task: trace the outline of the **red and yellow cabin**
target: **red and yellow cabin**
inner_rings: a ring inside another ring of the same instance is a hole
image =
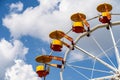
[[[73,39],[62,31],[58,30],[54,30],[56,31],[52,31],[49,35],[50,38],[53,39],[50,46],[53,51],[61,51],[61,49],[63,46],[64,45],[69,48],[71,48],[69,47],[71,46],[60,39],[65,38],[70,41],[71,41],[72,46],[74,43],[73,44]]]
[[[61,51],[61,49],[63,46],[63,45],[61,41],[57,39],[53,39],[51,45],[51,49],[54,51]]]
[[[111,15],[110,12],[102,12],[102,18],[99,18],[99,21],[103,23],[109,23],[111,19]]]
[[[85,15],[81,13],[75,13],[75,15],[74,13],[71,17],[72,22],[73,20],[72,31],[78,33],[82,33],[86,31],[84,28],[84,23],[88,28],[89,26],[89,25],[87,21],[86,20],[86,15]]]
[[[110,11],[112,10],[112,6],[109,4],[106,3],[98,5],[97,9],[100,13],[101,12],[102,17],[99,18],[99,21],[103,23],[110,23],[111,17]]]
[[[82,21],[78,22],[73,22],[72,31],[76,32],[77,33],[81,33],[85,32],[84,25]]]
[[[44,65],[38,65],[36,68],[36,72],[38,75],[38,76],[42,78],[42,77],[46,77],[49,73],[49,70],[45,70],[45,69]]]

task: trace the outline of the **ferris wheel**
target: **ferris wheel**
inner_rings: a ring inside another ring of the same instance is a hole
[[[70,18],[73,24],[72,25],[72,29],[67,32],[66,33],[60,30],[56,30],[51,32],[49,35],[49,36],[52,40],[50,44],[51,52],[49,55],[43,55],[37,56],[35,60],[39,63],[41,64],[36,67],[36,72],[38,75],[38,76],[42,78],[43,76],[44,80],[45,80],[48,74],[50,75],[50,69],[51,67],[55,67],[55,69],[59,68],[59,80],[74,80],[78,79],[83,80],[120,80],[120,52],[119,54],[120,46],[120,35],[119,37],[120,32],[119,28],[118,28],[120,24],[120,21],[111,21],[112,18],[110,17],[113,15],[120,15],[120,14],[113,14],[109,12],[112,10],[112,5],[111,5],[107,3],[104,3],[97,6],[97,11],[98,11],[102,14],[100,15],[90,19],[86,19],[86,15],[82,13],[74,13]],[[97,25],[94,27],[90,28],[91,25],[90,25],[89,21],[95,19],[98,18],[101,24]],[[52,53],[57,52],[59,52],[58,53],[62,51],[63,46],[66,46],[67,50],[65,51],[63,56],[57,56]],[[75,60],[73,55],[77,54],[76,53],[80,55],[75,56],[78,58]],[[77,37],[75,36],[69,35],[70,33],[72,34],[73,33],[77,35]],[[54,63],[53,59],[54,60],[58,62],[59,63]],[[63,38],[66,39],[67,42],[64,41]],[[71,56],[73,56],[72,59],[70,59],[70,55]],[[84,27],[85,25],[86,27],[86,28]],[[116,28],[117,26],[117,30]]]

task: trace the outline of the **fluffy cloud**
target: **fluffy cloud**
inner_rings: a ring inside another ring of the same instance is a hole
[[[37,75],[33,70],[32,66],[27,64],[24,64],[26,63],[22,60],[15,60],[15,65],[14,65],[10,68],[7,69],[5,76],[5,80],[20,80],[18,79],[25,80],[40,80],[37,76]]]
[[[23,9],[23,4],[20,2],[14,4],[13,2],[10,6],[10,11],[12,12],[16,12],[24,10]]]
[[[70,15],[77,12],[82,12],[86,14],[88,18],[90,18],[98,14],[97,10],[96,12],[96,7],[99,3],[108,2],[112,3],[112,0],[103,0],[97,1],[94,4],[95,0],[91,0],[87,1],[86,0],[82,1],[78,0],[77,1],[71,0],[69,2],[66,0],[56,0],[52,1],[46,0],[39,0],[40,4],[40,5],[33,8],[34,7],[30,7],[25,10],[24,11],[24,12],[20,14],[16,13],[11,13],[7,15],[6,16],[3,20],[3,25],[7,27],[10,30],[11,34],[14,38],[18,38],[25,35],[29,35],[33,37],[35,37],[41,39],[45,41],[48,41],[48,37],[49,33],[53,30],[59,29],[65,31],[66,31],[71,28],[71,26]],[[18,3],[21,4],[21,2]],[[19,5],[17,4],[16,4],[17,6]],[[114,3],[113,6],[115,3],[114,1]],[[89,8],[91,9],[88,9]]]
[[[28,52],[28,48],[24,47],[22,43],[20,41],[16,40],[9,42],[4,39],[3,39],[1,40],[0,41],[0,57],[1,55],[0,61],[0,65],[3,65],[1,66],[0,67],[0,72],[1,70],[0,76],[1,74],[0,78],[2,79],[4,75],[6,68],[11,66],[13,64],[13,60],[16,59],[23,59],[27,53]]]
[[[47,3],[46,0],[44,1],[42,1],[40,5],[34,8],[31,7],[26,9],[22,14],[13,13],[9,15],[5,16],[7,17],[3,19],[3,23],[9,30],[10,28],[11,36],[14,36],[12,37],[16,38],[20,37],[24,35],[28,35],[39,38],[43,39],[41,40],[47,40],[45,39],[49,36],[47,35],[45,34],[49,34],[49,32],[55,28],[56,29],[58,28],[56,27],[60,25],[54,25],[53,26],[53,22],[55,22],[55,18],[54,20],[50,20],[55,16],[53,15],[51,15],[50,12],[53,12],[51,11],[55,9],[52,7],[55,7],[57,2],[57,0],[51,3]],[[45,37],[43,38],[40,37]]]
[[[2,55],[4,59],[12,60],[13,58],[24,58],[25,54],[28,52],[28,48],[25,48],[21,42],[17,40],[16,40],[11,43],[7,41],[4,39],[3,38],[0,42],[0,49],[1,57]],[[18,57],[16,57],[16,56],[17,56]]]
[[[78,52],[72,52],[74,53],[70,53],[69,57],[67,61],[68,61],[68,63],[79,61],[83,60],[84,58],[84,56]]]

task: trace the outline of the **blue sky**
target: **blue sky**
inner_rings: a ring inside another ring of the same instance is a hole
[[[16,80],[20,79],[25,80],[41,80],[43,79],[39,78],[35,72],[35,68],[38,64],[39,63],[35,62],[35,57],[42,54],[49,54],[51,51],[50,46],[49,48],[51,39],[49,37],[49,33],[54,30],[64,30],[62,31],[67,32],[70,28],[71,30],[72,20],[71,22],[70,17],[73,13],[80,12],[81,12],[87,15],[87,19],[89,19],[100,14],[96,9],[97,5],[101,3],[110,3],[113,7],[112,13],[120,13],[120,8],[119,1],[117,0],[88,0],[68,0],[56,0],[52,1],[48,0],[1,0],[0,3],[0,57],[1,55],[0,62],[0,74],[0,79],[3,80]],[[91,32],[91,37],[85,37],[81,39],[80,40],[77,45],[82,48],[96,56],[99,54],[103,53],[97,45],[93,39],[97,40],[97,42],[101,45],[115,65],[116,66],[117,66],[116,59],[114,59],[115,55],[114,54],[114,49],[112,48],[111,47],[113,46],[109,32],[109,31],[104,28],[99,30],[92,33]],[[110,69],[107,68],[103,65],[96,61],[90,58],[82,52],[75,49],[74,51],[70,51],[72,52],[67,56],[67,60],[69,64],[73,65],[82,66],[90,68],[93,68],[94,61],[95,63],[95,67],[96,69],[105,70],[109,71]],[[63,79],[65,80],[69,80],[73,78],[75,78],[73,80],[79,79],[83,80],[87,80],[85,77],[68,66],[65,66],[65,69],[63,75]],[[51,67],[50,73],[47,77],[46,80],[50,80],[52,79],[56,80],[60,80],[60,76],[59,75],[60,69],[58,69]],[[120,37],[119,32],[120,34],[120,26],[115,26],[118,28],[112,28],[114,32],[115,40],[118,41]],[[76,68],[76,70],[81,72],[85,75],[90,78],[91,76],[91,70],[87,70]],[[98,18],[89,22],[91,28],[97,25],[97,24],[101,24],[98,20]],[[64,54],[67,48],[65,47],[64,47],[62,52],[61,53],[53,52],[53,55],[58,56],[64,57]],[[110,74],[98,72],[94,72],[95,76],[92,77],[99,77],[104,75],[108,75]],[[111,65],[112,65],[107,58],[102,55],[103,56],[97,56],[100,58]],[[112,21],[120,21],[120,16],[112,16]],[[70,36],[74,39],[79,35],[73,32],[70,32]],[[116,43],[119,47],[120,42]],[[108,50],[110,47],[112,49]],[[66,40],[64,39],[64,41],[68,41]]]

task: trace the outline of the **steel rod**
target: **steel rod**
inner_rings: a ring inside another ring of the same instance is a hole
[[[91,68],[79,66],[74,65],[66,64],[67,66],[71,66],[75,68],[80,68],[81,69],[88,70],[93,71],[91,70],[98,72],[106,73],[111,74],[113,74],[113,72],[107,71],[96,69],[93,70],[93,68]]]
[[[93,36],[92,38],[100,49],[104,54],[106,57],[115,68],[116,68],[116,67],[109,57],[101,46]]]
[[[110,32],[112,40],[114,47],[116,57],[117,61],[118,69],[120,69],[120,57],[118,48],[117,48],[115,40],[111,27],[109,25],[110,29]]]
[[[115,72],[119,71],[118,70],[105,62],[99,58],[95,56],[81,48],[75,45],[75,49],[76,48],[86,54],[94,59],[95,59],[101,63]]]

